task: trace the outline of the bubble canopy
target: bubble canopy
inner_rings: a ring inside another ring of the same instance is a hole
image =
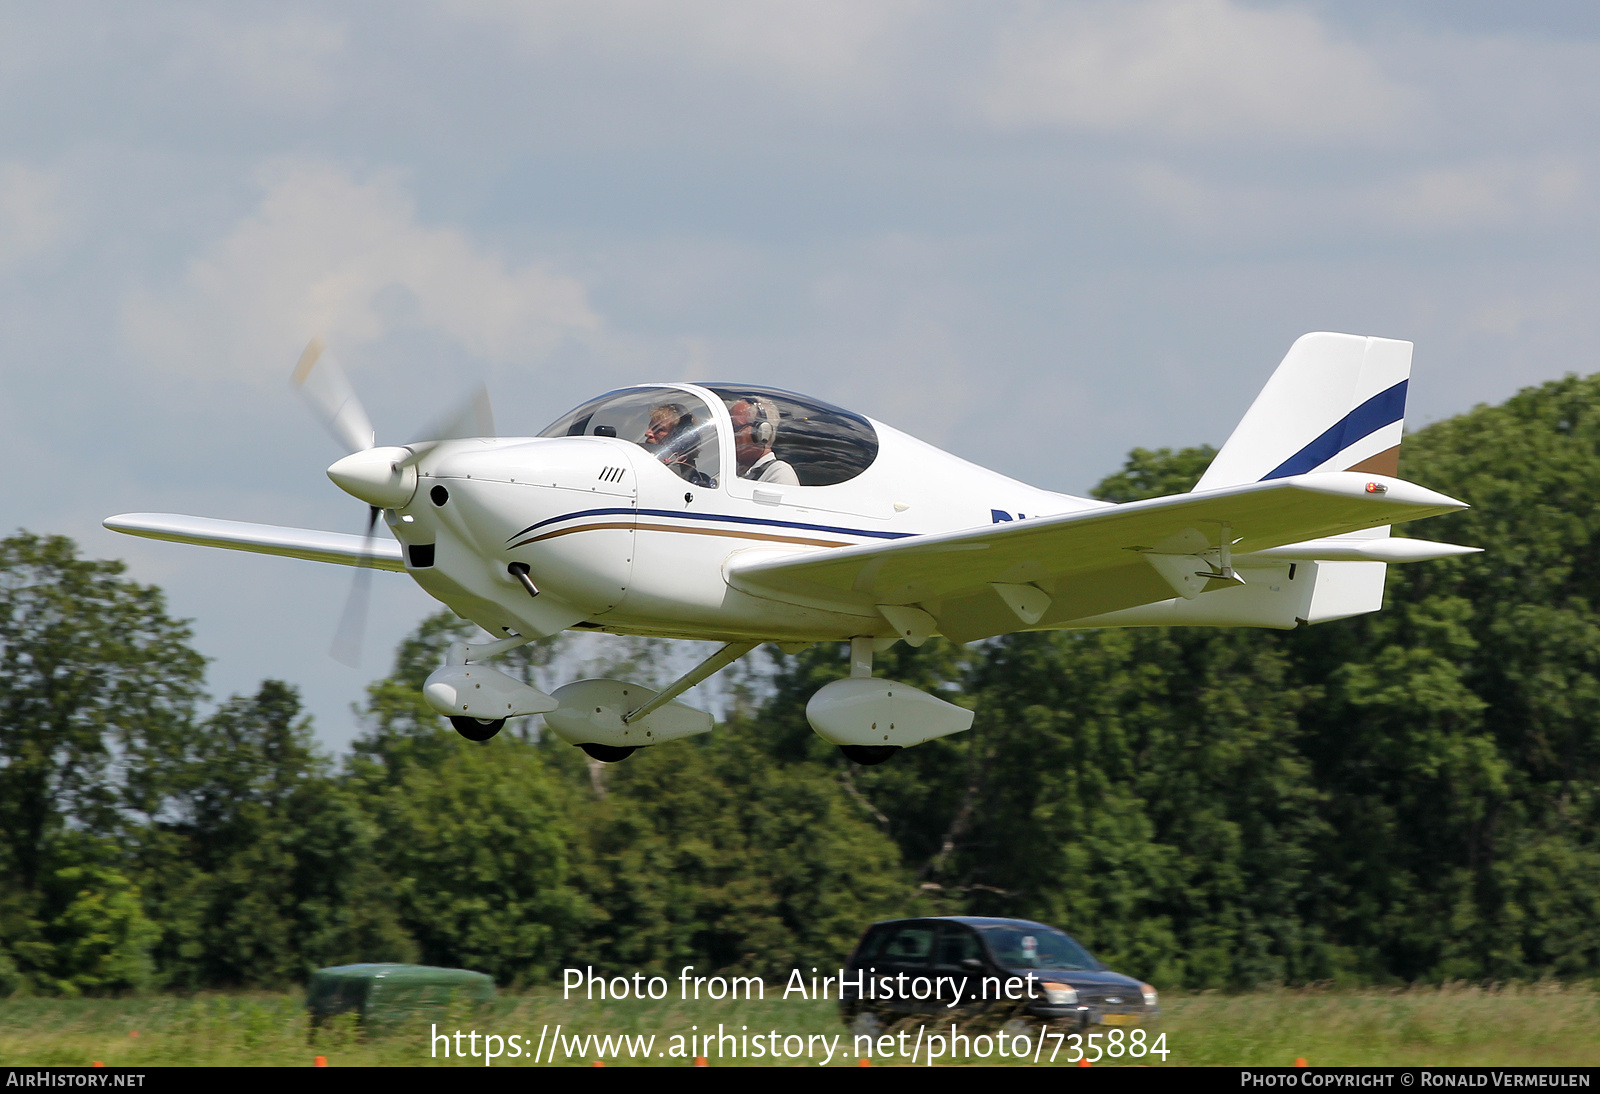
[[[734,437],[723,438],[729,418],[718,419],[700,394],[689,387],[642,387],[617,390],[593,399],[558,419],[538,435],[544,437],[579,436],[611,436],[638,444],[693,484],[713,488],[722,474],[721,448],[736,449]],[[770,447],[777,458],[791,466],[801,486],[827,486],[847,482],[865,471],[875,460],[880,446],[875,429],[866,418],[813,398],[773,388],[737,384],[711,383],[698,386],[722,401],[730,415],[740,403],[761,407],[757,417],[776,420]]]

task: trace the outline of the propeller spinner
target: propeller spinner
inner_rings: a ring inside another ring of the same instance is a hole
[[[402,508],[409,503],[416,490],[418,476],[415,464],[417,456],[410,447],[384,446],[357,451],[335,462],[327,471],[329,478],[344,491],[372,506],[382,509]]]
[[[375,430],[340,365],[327,350],[322,337],[316,335],[306,347],[293,374],[293,385],[332,435],[351,453],[331,465],[326,473],[336,485],[370,507],[364,536],[368,554],[381,510],[405,507],[416,492],[418,477],[417,464],[443,440],[494,436],[493,416],[486,389],[480,385],[466,403],[425,429],[420,440],[408,446],[376,446]],[[369,597],[371,568],[365,565],[357,568],[331,653],[335,659],[352,668],[359,666]]]

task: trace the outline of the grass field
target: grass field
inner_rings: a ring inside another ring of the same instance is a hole
[[[1388,991],[1285,990],[1236,995],[1175,995],[1163,999],[1168,1065],[1289,1065],[1302,1056],[1313,1066],[1361,1065],[1600,1065],[1600,992],[1589,986],[1528,985],[1492,989],[1456,986]],[[309,1066],[319,1054],[332,1066],[484,1064],[482,1059],[431,1056],[428,1025],[366,1036],[344,1017],[310,1035],[300,994],[246,993],[88,1000],[0,999],[0,1065],[111,1065]],[[688,1058],[655,1057],[656,1052],[690,1051],[686,1037],[723,1026],[735,1033],[793,1035],[842,1035],[831,1064],[857,1066],[857,1056],[831,1002],[785,1001],[770,994],[765,1002],[576,1002],[541,993],[502,997],[491,1013],[441,1015],[438,1026],[526,1039],[521,1059],[501,1058],[495,1066],[549,1066],[529,1059],[542,1030],[562,1025],[563,1035],[655,1035],[651,1063],[684,1065]],[[597,1054],[589,1047],[556,1064],[590,1065]],[[632,1062],[622,1052],[605,1062],[625,1066]],[[908,1062],[878,1058],[874,1067]],[[767,1057],[738,1063],[772,1064]]]

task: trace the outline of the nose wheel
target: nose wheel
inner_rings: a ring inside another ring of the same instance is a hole
[[[456,731],[463,737],[470,741],[481,742],[491,739],[504,727],[506,719],[483,720],[465,716],[450,716],[449,720]]]
[[[606,763],[615,763],[625,759],[637,751],[638,746],[611,746],[594,743],[583,743],[577,746],[593,759]]]

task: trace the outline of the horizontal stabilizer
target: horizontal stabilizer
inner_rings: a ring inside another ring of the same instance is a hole
[[[399,572],[405,571],[400,545],[391,540],[318,530],[294,528],[174,514],[136,513],[108,517],[101,523],[110,530],[141,537],[354,566],[365,566]]]

